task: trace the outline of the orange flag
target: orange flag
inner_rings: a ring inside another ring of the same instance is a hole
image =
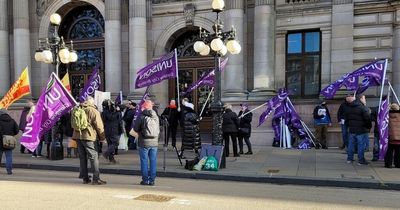
[[[11,87],[9,91],[8,91],[0,102],[0,108],[4,108],[6,109],[13,103],[17,100],[26,95],[30,93],[30,84],[29,80],[28,67],[26,67],[21,74],[21,75],[18,79]]]
[[[65,88],[70,92],[71,92],[71,88],[69,78],[69,73],[67,72],[64,76],[61,81]]]

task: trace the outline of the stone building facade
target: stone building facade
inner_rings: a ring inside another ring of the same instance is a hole
[[[324,87],[344,74],[376,58],[389,58],[388,75],[395,89],[400,91],[400,1],[390,0],[225,0],[226,6],[222,14],[225,30],[235,27],[238,39],[242,46],[242,52],[238,55],[229,55],[229,61],[223,75],[222,87],[223,91],[223,101],[238,104],[245,101],[254,107],[266,101],[279,87],[287,87],[293,95],[292,100],[306,123],[312,127],[311,112],[319,97],[318,92]],[[104,90],[116,93],[122,90],[124,95],[137,99],[143,94],[144,89],[134,90],[134,80],[137,71],[148,63],[177,47],[179,54],[180,87],[182,90],[201,76],[214,65],[212,57],[200,57],[194,53],[192,46],[196,40],[199,27],[211,32],[216,16],[211,10],[211,0],[36,0],[0,0],[0,76],[0,95],[4,94],[26,65],[30,70],[33,95],[37,97],[54,66],[36,62],[33,55],[38,47],[38,39],[48,37],[53,30],[49,22],[49,16],[57,11],[63,19],[57,32],[68,41],[73,40],[79,56],[77,63],[60,67],[60,77],[68,70],[71,76],[71,81],[74,94],[78,94],[95,64],[100,63]],[[149,90],[156,102],[163,108],[169,99],[175,97],[176,81],[170,80],[154,86]],[[268,144],[273,140],[269,121],[255,130],[253,135],[259,144]],[[211,88],[205,87],[194,92],[189,96],[199,112]],[[329,102],[333,119],[340,100]],[[378,95],[377,89],[371,89],[366,93],[371,99]],[[339,142],[331,134],[329,144],[334,147]],[[203,131],[210,127],[210,119],[204,119]],[[258,110],[253,118],[255,124],[262,110]],[[340,130],[335,126],[331,130],[333,135]],[[205,117],[210,114],[206,110]]]

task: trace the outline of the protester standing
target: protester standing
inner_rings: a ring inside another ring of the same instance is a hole
[[[347,153],[348,152],[347,163],[352,163],[354,159],[354,149],[355,143],[357,143],[358,155],[358,165],[368,165],[368,163],[365,159],[364,156],[366,141],[369,141],[369,132],[372,126],[370,115],[370,110],[366,106],[366,100],[364,95],[360,95],[356,100],[351,103],[348,111],[345,115],[345,120],[349,128],[349,141]]]
[[[76,107],[72,112],[71,124],[74,129],[73,135],[73,139],[77,140],[80,162],[80,169],[84,184],[87,184],[91,182],[89,178],[87,164],[88,159],[90,160],[92,172],[93,172],[93,185],[99,185],[106,184],[106,182],[100,179],[99,163],[98,158],[98,153],[95,148],[95,142],[98,135],[101,142],[104,142],[105,140],[104,126],[99,112],[96,108],[94,104],[94,99],[89,96],[85,102],[79,105],[83,110],[87,119],[87,128],[80,130],[77,129],[74,124],[74,121],[78,121],[81,119],[75,119],[74,111],[75,112],[79,110]]]
[[[115,106],[111,100],[105,100],[103,103],[103,110],[102,114],[101,114],[105,129],[105,133],[107,141],[108,147],[107,151],[102,155],[112,164],[116,164],[117,163],[114,157],[115,153],[115,149],[118,148],[120,135],[121,135],[120,130],[120,124],[122,120],[122,115],[118,106]]]
[[[182,111],[183,115],[183,120],[181,120],[181,127],[183,128],[182,137],[182,144],[180,154],[180,158],[184,158],[183,154],[184,150],[195,150],[196,155],[201,147],[201,143],[200,132],[199,124],[200,120],[194,109],[194,105],[193,104],[189,102],[185,102],[184,104],[185,104]]]
[[[400,168],[400,114],[399,105],[395,103],[394,103],[390,105],[389,118],[389,142],[387,151],[385,157],[385,167],[388,168],[392,168],[393,161],[396,168]]]
[[[4,152],[5,153],[7,174],[10,175],[12,174],[12,149],[9,149],[3,148],[3,135],[6,135],[15,136],[18,134],[19,130],[18,124],[16,123],[14,119],[11,118],[9,114],[7,114],[5,109],[0,109],[0,163],[1,163],[2,156]]]
[[[168,146],[170,136],[172,140],[172,147],[176,147],[176,136],[179,119],[179,113],[177,109],[176,102],[175,100],[171,100],[168,107],[165,109],[161,115],[161,117],[167,118],[168,122],[168,126],[167,137],[166,146]]]
[[[327,132],[328,126],[331,126],[331,118],[328,107],[326,105],[326,101],[323,100],[320,104],[316,106],[313,112],[314,124],[316,132],[316,149],[320,148],[321,145],[322,149],[328,149],[326,140],[327,136]]]
[[[123,117],[123,121],[125,122],[125,130],[126,134],[128,137],[128,149],[131,150],[135,150],[137,149],[137,145],[135,141],[135,137],[134,137],[131,135],[129,133],[132,128],[132,124],[136,110],[136,108],[137,104],[135,102],[131,101],[129,101],[128,105]]]
[[[355,100],[354,95],[350,94],[348,94],[345,98],[344,103],[343,101],[339,108],[337,114],[338,123],[341,125],[342,138],[343,142],[341,147],[339,148],[342,149],[348,148],[348,128],[346,123],[345,122],[345,114],[349,107],[349,104],[353,101]]]
[[[238,117],[236,113],[232,111],[232,105],[230,104],[225,104],[224,107],[224,112],[222,116],[223,122],[222,120],[222,125],[223,137],[225,144],[225,154],[227,158],[229,155],[229,138],[231,138],[233,146],[233,149],[234,157],[238,157],[240,156],[237,150],[237,135],[239,126],[239,122]]]
[[[19,130],[23,132],[24,132],[27,122],[29,116],[30,117],[29,113],[31,114],[34,112],[30,110],[34,108],[34,102],[31,98],[30,100],[27,100],[27,106],[24,107],[20,117]],[[21,143],[20,147],[20,151],[22,154],[25,153],[25,148]],[[30,153],[32,152],[28,150],[29,154]]]
[[[243,139],[244,139],[248,149],[248,152],[246,152],[246,155],[250,155],[253,154],[252,149],[251,143],[249,139],[251,135],[251,126],[252,116],[253,116],[251,112],[249,112],[248,105],[246,104],[241,104],[241,109],[238,114],[239,118],[239,130],[238,134],[239,148],[240,151],[239,154],[244,154],[243,149]]]
[[[157,156],[158,146],[158,141],[160,130],[159,123],[159,119],[156,113],[153,109],[153,102],[149,100],[146,100],[141,107],[142,111],[140,118],[135,123],[134,127],[134,131],[137,133],[140,159],[142,179],[140,183],[142,185],[155,185],[156,171]]]

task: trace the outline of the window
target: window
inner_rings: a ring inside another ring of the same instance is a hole
[[[321,33],[318,31],[308,31],[304,32],[289,33],[287,36],[286,65],[286,86],[289,91],[296,96],[301,97],[307,97],[318,96],[320,91],[321,57]]]

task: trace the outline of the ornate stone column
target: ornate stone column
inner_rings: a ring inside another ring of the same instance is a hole
[[[23,69],[28,66],[29,70],[31,67],[31,62],[30,41],[29,18],[29,0],[13,0],[13,14],[14,34],[13,39],[14,37],[14,76],[13,80],[19,77]]]
[[[275,21],[274,0],[255,0],[254,25],[254,66],[253,70],[254,88],[252,95],[259,96],[263,96],[269,93],[270,95],[275,89]]]
[[[10,86],[10,75],[9,54],[9,40],[8,21],[7,0],[0,0],[0,54],[0,75],[1,73],[0,82],[0,96],[3,96],[8,90]]]
[[[136,93],[141,96],[145,89],[135,90],[135,84],[136,74],[138,70],[139,70],[147,64],[147,57],[146,20],[146,0],[130,0],[129,3],[129,76],[131,81],[130,84],[130,92]]]
[[[106,86],[106,90],[111,92],[116,93],[122,90],[122,78],[121,74],[122,70],[121,49],[121,0],[106,0],[105,3],[105,59],[105,75],[107,79]]]
[[[396,8],[395,16],[395,20],[393,34],[393,50],[392,71],[392,77],[391,82],[393,83],[392,85],[397,95],[399,95],[400,93],[400,3],[397,3]]]
[[[236,30],[236,38],[240,43],[242,47],[241,53],[237,55],[232,55],[228,52],[229,60],[225,69],[223,73],[224,77],[223,84],[223,90],[225,97],[241,97],[245,96],[244,91],[245,77],[243,60],[244,62],[244,51],[246,50],[246,46],[243,45],[244,41],[244,1],[240,0],[232,0],[228,1],[225,1],[226,5],[226,11],[223,12],[224,18],[224,31],[228,31],[233,25]]]

